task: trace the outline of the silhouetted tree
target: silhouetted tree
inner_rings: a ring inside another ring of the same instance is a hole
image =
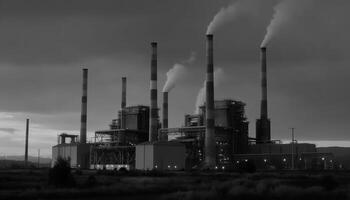
[[[70,164],[68,160],[62,159],[64,158],[59,157],[55,163],[54,167],[49,171],[49,185],[53,185],[57,187],[72,187],[76,185],[75,179],[74,178],[71,172]]]

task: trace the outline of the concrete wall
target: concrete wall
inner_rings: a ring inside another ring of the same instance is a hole
[[[154,143],[148,143],[140,144],[136,146],[136,157],[135,168],[139,170],[151,170],[155,169],[162,170],[179,170],[185,168],[186,149],[184,144],[172,142],[156,142]]]
[[[186,150],[185,145],[177,143],[178,144],[163,144],[155,145],[154,148],[154,166],[157,166],[157,169],[166,170],[178,170],[183,169],[185,168]]]
[[[54,166],[55,162],[57,161],[58,157],[61,157],[65,159],[70,161],[70,164],[72,168],[88,168],[89,164],[90,149],[90,145],[88,144],[73,143],[71,144],[60,144],[52,147],[52,161],[51,165]]]
[[[62,157],[62,158],[70,161],[71,167],[77,167],[78,163],[78,157],[77,155],[78,149],[76,144],[72,145],[73,144],[62,144],[52,147],[52,166],[54,165],[58,158],[58,157]]]
[[[297,154],[308,152],[308,153],[312,152],[316,152],[316,147],[314,144],[302,143],[296,143],[295,143],[293,148],[292,145],[293,144],[258,144],[250,145],[249,148],[249,153],[252,154],[263,154],[267,153],[278,154],[283,154],[288,153],[286,154],[292,153],[292,149],[294,148],[294,153]]]
[[[136,151],[135,160],[136,158],[135,165],[135,169],[142,170],[152,170],[154,167],[153,163],[154,156],[153,145],[147,144],[140,144],[136,146]]]

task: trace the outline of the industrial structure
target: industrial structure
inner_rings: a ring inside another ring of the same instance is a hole
[[[214,167],[230,166],[233,159],[233,155],[238,153],[240,154],[248,152],[248,123],[245,114],[245,105],[243,102],[232,100],[219,100],[214,102],[214,111],[213,116],[215,117],[214,132],[214,157],[216,165]],[[185,126],[180,128],[169,128],[160,130],[160,135],[167,135],[169,141],[177,141],[186,145],[186,169],[190,169],[200,167],[205,158],[205,148],[206,150],[205,142],[206,126],[205,122],[206,110],[206,106],[201,106],[199,114],[189,115],[185,115]]]
[[[94,135],[93,142],[87,143],[86,139],[87,105],[87,69],[83,69],[83,92],[81,104],[81,121],[80,138],[78,135],[60,134],[58,144],[52,148],[53,163],[60,157],[69,159],[72,167],[113,170],[127,169],[150,170],[212,169],[210,170],[240,169],[249,163],[260,169],[329,169],[333,168],[334,159],[331,153],[318,153],[315,144],[299,143],[293,138],[291,143],[283,144],[278,140],[271,140],[271,123],[268,116],[267,85],[267,51],[265,46],[260,49],[261,57],[261,104],[260,117],[256,122],[256,138],[249,137],[248,122],[245,113],[245,102],[230,99],[214,100],[214,52],[213,35],[209,34],[206,38],[206,56],[207,60],[205,90],[205,103],[199,107],[199,113],[184,115],[184,123],[182,127],[168,128],[168,112],[169,96],[168,92],[163,92],[162,117],[162,123],[160,123],[159,116],[157,84],[157,42],[151,42],[150,83],[150,106],[141,105],[127,106],[126,96],[127,90],[127,78],[122,76],[121,108],[117,113],[117,118],[112,120],[107,130],[97,130]],[[70,142],[66,143],[66,138],[70,138]]]
[[[118,113],[118,118],[112,120],[108,130],[99,130],[95,132],[94,143],[92,143],[90,155],[90,168],[95,169],[121,169],[119,168],[133,169],[135,164],[135,145],[143,142],[148,141],[149,121],[150,111],[148,106],[139,105],[137,106],[127,106],[126,97],[126,87],[127,81],[126,77],[122,77],[122,94],[121,109]]]

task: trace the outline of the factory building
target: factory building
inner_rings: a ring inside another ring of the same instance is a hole
[[[72,168],[86,168],[89,164],[89,160],[90,144],[85,144],[78,142],[78,135],[74,135],[63,133],[58,136],[58,144],[52,147],[52,165],[51,163],[52,167],[59,157],[69,161]],[[67,138],[69,138],[69,142],[68,143]]]
[[[246,153],[248,150],[248,123],[246,118],[244,109],[245,105],[243,102],[231,100],[219,100],[214,102],[215,129],[215,148],[216,162],[218,166],[225,166],[231,164],[233,154],[241,153]],[[180,128],[174,128],[160,129],[160,134],[162,138],[166,138],[170,141],[177,141],[186,145],[186,168],[189,169],[196,167],[202,163],[205,157],[204,152],[205,144],[204,146],[205,134],[205,113],[206,111],[205,106],[202,106],[198,114],[190,115],[185,115],[185,126]]]
[[[135,162],[135,145],[143,142],[148,141],[149,117],[149,107],[140,105],[138,106],[133,106],[125,107],[121,112],[120,110],[118,119],[113,119],[108,130],[99,130],[95,132],[94,142],[91,148],[91,164],[90,168],[95,169],[118,169],[122,167],[129,169],[133,169]]]
[[[245,113],[245,103],[231,99],[221,100],[214,100],[214,54],[213,35],[208,34],[206,38],[207,50],[207,56],[205,98],[205,104],[199,108],[199,112],[195,114],[185,115],[183,127],[173,128],[168,128],[168,92],[163,92],[163,100],[162,109],[163,119],[161,125],[159,118],[157,79],[157,42],[151,42],[150,101],[149,106],[140,105],[134,106],[127,106],[126,97],[126,77],[122,77],[121,109],[117,114],[117,119],[113,119],[107,130],[96,130],[92,143],[86,143],[87,113],[87,69],[83,69],[83,89],[81,115],[80,142],[77,135],[61,134],[57,145],[52,148],[53,163],[60,157],[69,160],[72,167],[96,169],[118,170],[122,168],[129,169],[150,170],[213,169],[240,168],[247,163],[253,164],[257,169],[332,169],[334,161],[333,155],[329,153],[318,153],[314,144],[298,143],[294,138],[291,144],[283,144],[277,140],[271,140],[271,122],[268,115],[267,86],[267,52],[266,47],[261,47],[261,103],[260,118],[256,120],[256,138],[248,138],[248,123]],[[66,138],[70,138],[70,143],[66,142]]]
[[[267,51],[266,47],[261,47],[260,51],[261,59],[261,102],[260,117],[256,122],[256,138],[250,138],[247,154],[237,154],[233,155],[233,167],[239,168],[247,162],[251,163],[259,169],[328,169],[333,168],[333,155],[330,153],[318,153],[315,144],[299,143],[294,139],[294,132],[292,142],[289,144],[283,144],[276,140],[271,140],[271,123],[268,114],[267,87]]]

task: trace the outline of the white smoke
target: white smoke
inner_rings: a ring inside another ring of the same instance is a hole
[[[186,73],[186,69],[184,65],[176,63],[167,73],[167,80],[163,88],[163,92],[168,92],[175,87],[176,82],[183,77]]]
[[[195,106],[195,110],[194,112],[195,114],[199,114],[199,112],[200,106],[204,105],[206,97],[206,81],[204,81],[203,86],[199,91],[197,97]],[[220,85],[224,78],[224,72],[222,68],[216,68],[214,72],[214,88],[215,88]]]
[[[229,22],[239,16],[244,14],[255,13],[258,7],[256,6],[258,5],[260,0],[239,0],[235,2],[226,7],[221,8],[220,10],[214,17],[210,23],[207,28],[207,34],[211,34],[219,27]]]
[[[163,88],[163,92],[168,92],[174,88],[177,82],[183,78],[187,73],[187,71],[186,67],[182,64],[177,63],[165,74],[167,75],[167,79],[165,84]],[[196,53],[192,51],[190,57],[186,60],[183,62],[187,64],[192,64],[196,59]]]
[[[261,44],[261,47],[266,47],[267,45],[274,36],[280,31],[282,27],[286,24],[292,19],[300,14],[306,10],[304,9],[308,7],[312,4],[313,0],[281,0],[274,8],[274,14],[270,23],[267,28],[267,31],[265,36]]]

